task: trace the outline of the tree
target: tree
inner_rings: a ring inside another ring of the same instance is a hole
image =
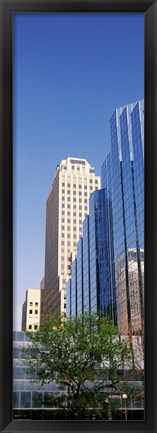
[[[122,341],[119,337],[118,330],[110,320],[91,314],[87,314],[77,317],[71,318],[65,321],[62,317],[58,317],[48,316],[44,324],[41,329],[34,333],[28,333],[31,343],[27,348],[22,351],[28,353],[24,361],[29,371],[37,371],[37,380],[42,384],[54,381],[65,386],[65,390],[63,394],[60,398],[49,395],[46,403],[51,407],[58,404],[63,407],[67,407],[71,412],[71,416],[78,419],[85,416],[87,409],[97,408],[102,413],[106,411],[106,407],[111,408],[111,406],[104,403],[111,400],[111,396],[123,378],[122,364],[129,362],[131,353],[126,341]]]

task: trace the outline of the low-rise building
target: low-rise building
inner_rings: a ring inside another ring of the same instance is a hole
[[[42,303],[43,291],[42,289],[34,288],[28,288],[26,292],[26,298],[24,303],[22,307],[22,331],[35,331],[40,327],[41,323],[41,317]]]

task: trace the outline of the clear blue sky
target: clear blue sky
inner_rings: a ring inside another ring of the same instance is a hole
[[[44,274],[45,223],[46,209],[46,200],[51,189],[51,185],[56,166],[61,160],[71,156],[85,158],[94,166],[97,174],[101,173],[101,165],[110,150],[110,139],[109,120],[115,108],[142,98],[144,94],[144,14],[114,14],[96,13],[88,14],[71,13],[28,14],[14,14],[13,48],[14,54],[13,59],[14,65],[13,69],[14,157],[14,329],[21,330],[21,310],[25,297],[25,293],[28,287],[40,287],[40,282]]]

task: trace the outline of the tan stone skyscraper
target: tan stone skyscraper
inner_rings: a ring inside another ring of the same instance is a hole
[[[94,168],[84,159],[68,157],[66,160],[62,160],[56,169],[56,173],[52,185],[52,189],[47,200],[46,215],[46,234],[45,257],[44,303],[43,308],[44,314],[50,312],[55,313],[66,312],[66,282],[69,278],[70,274],[70,265],[74,257],[76,249],[76,245],[82,234],[82,223],[85,217],[89,212],[89,198],[92,192],[100,188],[100,177],[95,175]]]

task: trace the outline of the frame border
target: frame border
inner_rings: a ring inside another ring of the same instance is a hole
[[[157,359],[157,320],[154,315],[157,311],[157,298],[156,289],[157,271],[155,267],[157,256],[157,232],[156,228],[157,204],[157,120],[157,79],[157,0],[101,0],[97,1],[85,0],[69,1],[37,0],[0,0],[0,26],[1,30],[0,45],[0,92],[2,96],[0,100],[0,224],[0,336],[1,340],[0,353],[0,365],[1,369],[0,380],[0,432],[44,432],[48,431],[61,433],[75,430],[83,433],[88,430],[92,432],[101,431],[119,433],[123,431],[153,433],[157,432],[157,382],[157,375],[155,367]],[[145,16],[145,260],[147,264],[145,272],[145,283],[147,290],[145,294],[145,345],[146,349],[145,364],[145,409],[146,413],[145,421],[108,421],[12,421],[12,330],[13,314],[12,310],[13,298],[11,287],[13,286],[13,153],[12,134],[13,130],[12,117],[12,14],[25,12],[116,12],[143,12]]]

